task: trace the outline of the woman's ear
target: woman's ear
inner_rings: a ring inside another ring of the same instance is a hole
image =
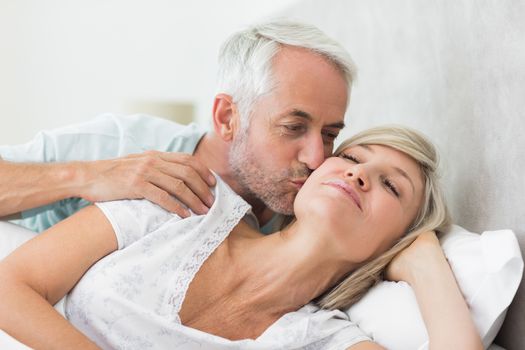
[[[239,115],[236,104],[233,101],[232,96],[221,93],[215,96],[213,108],[213,124],[215,132],[218,135],[225,141],[231,141],[239,128]]]

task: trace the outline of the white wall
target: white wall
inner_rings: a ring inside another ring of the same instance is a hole
[[[353,91],[347,118],[348,129],[341,134],[343,138],[358,130],[374,125],[388,123],[399,123],[414,127],[430,135],[442,151],[447,192],[455,219],[472,229],[483,229],[508,227],[525,232],[525,190],[521,185],[525,164],[525,2],[521,0],[484,1],[472,0],[421,1],[417,0],[378,0],[370,1],[348,0],[325,0],[321,6],[317,0],[304,0],[285,11],[289,16],[315,24],[342,43],[349,51],[356,62],[359,72],[358,81]]]
[[[187,102],[196,104],[196,119],[208,121],[214,90],[217,52],[222,41],[235,30],[275,13],[291,4],[296,0],[221,0],[157,0],[149,1],[103,0],[82,1],[60,0],[0,0],[0,144],[19,143],[29,139],[39,130],[85,120],[103,112],[125,113],[138,101],[152,101]]]
[[[420,129],[432,138],[441,151],[447,197],[455,222],[477,232],[494,229],[510,228],[516,232],[525,257],[525,188],[522,184],[525,172],[525,0],[442,0],[438,1],[404,0],[304,0],[285,11],[291,16],[314,23],[345,45],[356,61],[359,71],[359,80],[353,92],[347,119],[349,126],[342,136],[347,136],[357,130],[383,123],[400,123]],[[525,305],[525,283],[521,284],[516,301],[507,314],[504,326],[497,340],[498,344],[509,350],[525,349],[524,325]]]

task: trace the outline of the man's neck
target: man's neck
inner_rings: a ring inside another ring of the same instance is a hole
[[[270,221],[274,214],[274,212],[267,208],[262,201],[246,191],[238,182],[235,177],[229,164],[229,145],[222,140],[213,131],[205,134],[197,146],[194,152],[194,156],[204,165],[220,176],[222,180],[226,182],[232,189],[251,205],[252,211],[257,218],[261,227]]]

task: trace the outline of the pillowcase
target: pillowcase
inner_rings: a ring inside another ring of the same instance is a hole
[[[523,270],[523,261],[518,242],[513,232],[509,230],[487,231],[481,234],[472,233],[454,224],[449,231],[441,237],[440,242],[459,286],[468,305],[475,324],[482,338],[484,347],[488,348],[497,334],[503,322],[507,309],[513,298],[521,281]],[[405,282],[382,281],[371,289],[361,300],[345,311],[351,319],[369,336],[384,347],[391,350],[428,349],[428,337],[424,323],[419,311],[415,296],[410,286]]]

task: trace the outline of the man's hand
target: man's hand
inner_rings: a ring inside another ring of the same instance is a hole
[[[135,154],[115,159],[78,163],[80,171],[79,184],[81,197],[91,202],[124,199],[147,199],[169,211],[173,212],[182,217],[189,217],[189,212],[184,205],[197,214],[205,214],[211,206],[214,199],[209,187],[215,185],[215,179],[211,171],[202,164],[193,156],[188,154],[153,151],[148,151],[141,154]]]

